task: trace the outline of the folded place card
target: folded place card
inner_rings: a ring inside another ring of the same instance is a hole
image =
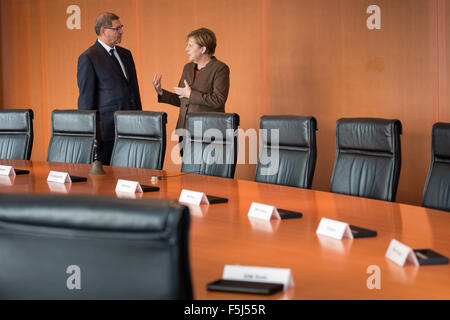
[[[140,182],[134,181],[125,180],[121,179],[118,179],[115,190],[116,192],[125,193],[134,193],[138,192],[142,193],[143,191],[139,183]]]
[[[3,176],[7,176],[11,175],[15,176],[16,174],[13,167],[11,166],[0,165],[0,175]]]
[[[257,267],[253,266],[231,265],[225,265],[222,277],[223,280],[229,280],[244,281],[253,282],[274,283],[278,283],[283,285],[284,289],[289,287],[294,286],[291,270],[286,268],[279,268]]]
[[[397,264],[401,266],[404,266],[405,262],[408,261],[415,265],[419,265],[419,262],[413,250],[409,247],[398,241],[394,239],[392,239],[386,253],[386,257],[391,260]]]
[[[72,182],[69,174],[66,172],[50,171],[49,176],[48,174],[47,182],[65,183],[70,182],[68,183]]]
[[[256,218],[266,220],[270,220],[272,217],[276,219],[281,219],[281,218],[276,208],[273,206],[252,202],[251,206],[248,212],[248,217]]]
[[[199,192],[183,189],[181,193],[178,201],[184,203],[196,205],[205,204],[209,204],[208,198],[207,197],[203,192]]]
[[[318,227],[316,231],[316,235],[317,234],[330,237],[341,240],[344,236],[353,239],[353,235],[350,228],[348,224],[343,222],[333,220],[325,218],[322,218]]]

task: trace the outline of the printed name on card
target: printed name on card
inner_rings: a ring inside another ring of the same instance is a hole
[[[276,283],[280,283],[284,285],[284,289],[294,285],[292,274],[290,269],[286,268],[273,268],[253,266],[231,265],[225,265],[222,277],[222,279],[227,280],[246,281],[255,282]]]
[[[419,261],[414,253],[413,249],[394,239],[392,239],[390,243],[386,253],[386,257],[401,266],[404,266],[407,261],[408,261],[415,265],[419,265]]]
[[[333,220],[325,218],[322,218],[318,227],[316,231],[316,234],[325,236],[341,240],[344,236],[353,239],[353,235],[350,228],[348,224],[343,222]]]
[[[196,205],[205,204],[209,204],[209,202],[206,196],[203,192],[198,192],[185,189],[183,189],[181,193],[178,201],[183,203]]]
[[[11,166],[0,165],[0,175],[3,176],[7,176],[11,175],[15,176],[16,175],[13,167]]]
[[[254,202],[252,202],[251,206],[248,212],[248,217],[256,218],[265,220],[269,220],[272,218],[277,219],[281,219],[277,209],[273,206],[263,204]]]
[[[143,193],[142,188],[139,183],[140,182],[120,179],[118,179],[116,186],[116,190],[115,188],[116,193],[137,193],[135,192]]]
[[[47,179],[48,182],[65,183],[70,183],[71,181],[70,175],[66,172],[50,171],[50,172]]]

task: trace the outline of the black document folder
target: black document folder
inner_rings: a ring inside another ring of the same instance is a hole
[[[284,209],[281,209],[277,208],[277,210],[281,218],[281,219],[285,219],[300,218],[302,217],[302,213],[288,210]]]
[[[352,234],[354,238],[362,238],[375,237],[377,236],[377,232],[375,231],[359,227],[352,225],[350,225],[350,227]]]
[[[413,250],[419,262],[419,265],[429,265],[448,264],[450,260],[446,257],[430,249],[415,249]]]
[[[85,177],[78,176],[74,176],[70,175],[70,178],[72,183],[77,182],[82,182],[87,181],[87,178]]]
[[[209,203],[210,204],[227,203],[229,199],[220,197],[210,195],[206,195],[207,198]]]
[[[20,175],[29,174],[30,172],[29,170],[21,169],[14,169],[16,175]]]
[[[152,192],[159,191],[160,189],[160,188],[155,186],[141,185],[142,191],[145,192]]]
[[[207,284],[207,289],[210,291],[219,291],[232,292],[243,293],[256,294],[269,295],[277,292],[283,290],[283,284],[275,283],[253,282],[246,281],[226,280],[221,279]]]

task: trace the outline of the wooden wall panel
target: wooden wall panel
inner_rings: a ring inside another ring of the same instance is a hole
[[[439,69],[443,71],[439,72],[440,75],[440,85],[441,93],[440,98],[439,113],[438,120],[445,122],[450,122],[450,92],[448,86],[450,83],[450,40],[446,40],[450,33],[450,4],[445,0],[439,0],[439,21],[439,40],[440,64]]]
[[[0,104],[2,108],[32,107],[35,112],[35,142],[32,159],[45,160],[50,134],[51,110],[76,108],[78,92],[76,81],[77,57],[97,39],[92,26],[96,16],[104,10],[117,13],[125,27],[122,45],[132,50],[136,65],[144,109],[168,112],[168,138],[175,127],[178,111],[175,107],[157,103],[152,83],[154,73],[163,73],[163,88],[170,89],[177,84],[187,57],[184,50],[186,33],[204,25],[215,31],[218,39],[216,56],[231,67],[231,86],[226,112],[237,112],[241,118],[241,129],[259,128],[259,117],[265,114],[294,114],[315,116],[318,121],[318,159],[313,189],[328,190],[335,155],[335,122],[342,117],[380,117],[401,119],[403,126],[402,147],[403,157],[402,168],[397,201],[419,205],[430,159],[430,136],[432,123],[439,121],[450,121],[448,83],[450,67],[447,62],[450,50],[446,37],[450,32],[450,7],[445,0],[320,0],[316,1],[302,0],[177,0],[129,1],[107,0],[1,0],[0,59],[1,63]],[[81,30],[67,30],[66,25],[66,8],[73,3],[81,7]],[[368,30],[366,26],[366,8],[374,3],[381,7],[381,30]],[[253,179],[255,165],[238,165],[236,178]],[[179,170],[180,166],[172,162],[170,156],[176,142],[169,142],[164,169]]]
[[[2,17],[1,21],[2,57],[2,63],[1,68],[2,72],[1,81],[2,79],[3,102],[4,106],[14,106],[29,105],[31,101],[30,91],[31,85],[31,81],[30,40],[31,36],[30,32],[31,24],[30,16],[31,14],[29,1],[20,0],[15,2],[9,1],[1,1],[1,13]]]
[[[417,1],[377,1],[382,9],[382,30],[369,30],[365,27],[367,15],[363,14],[372,1],[324,1],[316,2],[291,0],[273,8],[273,21],[281,21],[289,11],[288,21],[293,21],[298,12],[306,12],[296,24],[296,30],[285,32],[282,24],[271,24],[273,56],[272,63],[274,67],[272,73],[274,86],[271,94],[274,104],[271,112],[308,114],[316,116],[319,124],[318,139],[318,161],[313,188],[327,189],[332,171],[335,151],[335,121],[342,117],[370,117],[397,118],[401,120],[404,128],[402,139],[403,163],[398,200],[403,202],[412,199],[419,203],[429,161],[429,131],[435,119],[434,112],[438,106],[434,100],[437,77],[435,40],[430,38],[437,31],[432,26],[429,15],[431,2]],[[421,154],[420,162],[416,155]]]
[[[3,78],[3,74],[0,74],[0,109],[3,105],[3,86],[1,85],[3,81],[2,76]],[[1,41],[2,37],[2,33],[0,30],[0,68],[2,68],[3,61],[2,57],[3,49],[3,42]],[[2,26],[3,14],[2,6],[0,4],[0,27]]]

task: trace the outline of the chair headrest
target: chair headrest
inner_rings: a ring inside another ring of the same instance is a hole
[[[33,110],[29,109],[10,109],[6,110],[0,110],[0,131],[17,132],[27,132],[30,128],[30,122],[33,118],[34,114],[33,115]]]
[[[162,137],[165,132],[163,127],[167,122],[167,114],[164,112],[140,111],[117,111],[115,114],[115,120],[117,133],[120,137],[121,135],[132,136],[139,136],[158,137]]]
[[[109,197],[97,197],[77,195],[66,196],[62,195],[22,195],[18,194],[10,195],[0,194],[0,221],[5,222],[56,228],[85,230],[127,232],[155,232],[164,230],[174,211],[188,210],[177,203],[163,200],[143,200],[139,201],[120,199]]]
[[[433,151],[436,156],[446,158],[450,158],[450,123],[444,123],[440,122],[433,125],[432,134],[432,145]]]
[[[342,118],[337,121],[336,128],[338,147],[341,149],[347,149],[393,153],[395,148],[394,141],[394,137],[402,133],[402,126],[400,121],[395,119],[365,118]]]
[[[238,128],[240,120],[239,115],[235,113],[207,112],[197,112],[193,113],[188,113],[186,116],[186,127],[190,134],[191,138],[195,140],[198,139],[208,140],[208,133],[212,133],[212,135],[214,131],[221,134],[223,141],[232,139],[235,134],[235,130]],[[205,134],[206,131],[208,131],[206,135]]]
[[[96,126],[96,117],[97,111],[93,110],[54,110],[52,113],[52,132],[57,133],[70,133],[91,134],[95,134]]]
[[[270,130],[279,129],[279,146],[305,147],[309,147],[311,143],[310,138],[310,131],[314,131],[317,130],[317,122],[315,118],[310,116],[280,115],[268,115],[260,117],[260,129],[266,129],[268,134],[262,135],[263,143],[265,145],[271,145],[271,138],[272,134]]]

